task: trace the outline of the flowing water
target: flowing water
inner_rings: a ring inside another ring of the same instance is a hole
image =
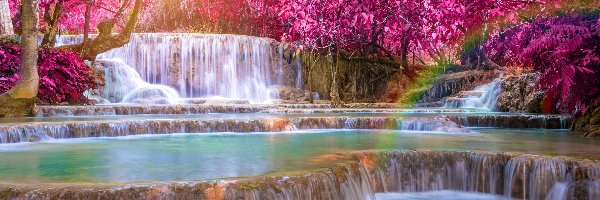
[[[192,98],[217,96],[238,99],[246,99],[253,103],[262,103],[271,101],[269,87],[275,85],[302,86],[301,64],[299,60],[294,61],[297,69],[291,69],[292,65],[286,65],[283,56],[285,52],[282,46],[272,39],[257,37],[234,35],[198,34],[170,33],[145,33],[143,34],[134,34],[128,44],[123,47],[111,50],[98,56],[98,59],[118,59],[123,64],[122,68],[132,68],[140,74],[114,77],[129,80],[131,76],[138,76],[153,88],[146,86],[136,89],[134,96],[150,92],[152,93],[163,92],[172,88],[183,98]],[[60,36],[56,45],[76,43],[81,41],[81,36]],[[104,92],[129,93],[117,80],[116,82],[107,82],[106,88],[117,88],[117,91],[109,90]],[[155,103],[151,97],[150,102],[133,101],[128,103]]]
[[[113,182],[174,181],[197,180],[217,178],[252,176],[275,172],[306,170],[329,166],[340,158],[339,154],[362,150],[402,150],[419,149],[461,151],[470,150],[499,152],[503,151],[553,155],[573,155],[594,157],[596,152],[600,152],[598,142],[575,137],[563,131],[533,130],[473,129],[471,133],[440,134],[433,132],[387,130],[307,130],[278,133],[210,133],[132,136],[111,138],[97,138],[62,140],[50,140],[40,143],[25,143],[0,146],[0,178],[4,181],[27,182]]]
[[[445,200],[501,200],[506,198],[500,196],[481,193],[464,192],[456,191],[443,190],[441,191],[424,192],[410,193],[379,193],[375,195],[375,199],[382,200],[428,200],[432,199]]]
[[[469,91],[463,91],[455,97],[446,98],[444,107],[449,108],[473,108],[485,110],[494,111],[496,106],[497,98],[501,91],[501,85],[499,79],[495,79],[495,80],[487,84],[482,85],[477,87],[473,90]]]

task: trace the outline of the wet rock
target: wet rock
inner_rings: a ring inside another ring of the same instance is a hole
[[[209,182],[117,184],[106,184],[22,185],[0,184],[0,197],[8,199],[216,199],[287,199],[291,200],[298,199],[373,199],[375,193],[386,192],[420,192],[442,190],[451,190],[502,195],[506,198],[541,199],[598,199],[595,185],[600,174],[600,163],[587,160],[581,160],[565,157],[550,157],[504,153],[431,151],[370,151],[344,154],[334,166],[293,175],[269,175],[244,178],[228,181],[219,180]]]
[[[500,71],[492,70],[472,70],[468,71],[464,71],[455,73],[446,74],[438,78],[433,86],[426,91],[423,97],[419,103],[426,103],[439,101],[446,97],[456,95],[462,91],[471,90],[478,86],[492,82],[498,75]]]
[[[111,102],[120,102],[127,92],[131,91],[136,88],[137,83],[126,80],[123,80],[123,76],[124,67],[121,63],[108,60],[95,60],[91,69],[97,74],[101,74],[101,78],[98,78],[97,82],[99,83],[97,91],[92,91],[92,96],[98,96]],[[107,83],[112,83],[108,84],[114,88],[106,87]],[[113,83],[119,83],[117,84],[111,84]]]
[[[415,105],[417,108],[421,108],[438,107],[442,107],[444,106],[444,102],[442,101],[435,101],[435,102],[419,103]]]
[[[128,103],[139,104],[151,105],[160,104],[169,104],[169,100],[167,98],[159,96],[149,96],[151,97],[138,98],[127,100]]]
[[[460,125],[468,127],[486,127],[509,128],[532,128],[555,129],[567,129],[572,122],[572,117],[564,115],[531,115],[523,114],[521,115],[470,115],[462,116],[456,115],[448,116],[449,119]]]
[[[497,110],[504,112],[518,112],[539,113],[541,110],[541,105],[543,98],[544,92],[535,89],[540,77],[539,73],[529,73],[516,76],[510,76],[501,80],[501,84],[502,90],[498,98],[497,105]]]
[[[187,104],[217,104],[215,105],[222,104],[250,104],[250,101],[246,99],[225,98],[224,98],[188,98],[190,99],[186,99],[182,100],[182,103]]]
[[[312,94],[313,101],[314,100],[319,100],[319,94],[315,92],[311,93],[310,91],[288,86],[276,85],[278,86],[272,86],[269,88],[271,93],[271,96],[276,99],[279,99],[286,103],[301,102],[305,102],[310,100]]]
[[[39,142],[43,139],[38,135],[33,135],[29,137],[29,142]]]
[[[600,103],[596,103],[586,109],[585,113],[577,115],[571,128],[573,130],[582,132],[584,137],[588,137],[599,138],[600,136]]]

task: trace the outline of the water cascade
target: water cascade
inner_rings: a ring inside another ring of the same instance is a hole
[[[221,132],[273,132],[315,129],[384,129],[410,131],[420,131],[444,133],[465,133],[470,132],[452,117],[362,117],[341,116],[337,117],[314,117],[280,118],[233,119],[229,118],[201,118],[147,119],[134,119],[83,121],[23,123],[6,124],[0,125],[0,144],[26,142],[30,141],[32,137],[62,139],[96,137],[111,137],[146,134],[196,133]],[[558,117],[539,118],[530,116],[529,125],[524,128],[540,128],[557,129],[561,128]],[[490,124],[490,126],[505,127],[503,121],[528,121],[527,116],[515,116],[512,120],[508,117],[500,120],[499,124]],[[508,127],[512,128],[522,128],[524,127]]]
[[[237,99],[246,99],[253,103],[261,103],[270,102],[269,87],[275,85],[299,86],[302,78],[299,59],[291,65],[283,60],[284,48],[272,39],[248,36],[234,35],[168,33],[145,33],[133,35],[130,43],[124,46],[99,55],[98,59],[119,59],[136,70],[144,81],[153,84],[168,86],[174,88],[182,98],[188,98],[211,97],[216,96]],[[58,45],[76,43],[81,41],[81,36],[60,36],[57,41]],[[145,92],[157,91],[146,89]],[[116,87],[108,85],[106,87]]]
[[[356,153],[351,156],[353,161],[345,165],[338,165],[328,170],[295,177],[268,178],[257,180],[262,186],[251,190],[241,189],[246,183],[236,183],[227,185],[225,199],[374,199],[376,193],[380,193],[446,191],[445,190],[474,192],[497,195],[495,199],[506,198],[518,198],[538,200],[549,199],[579,199],[596,197],[597,193],[592,172],[600,169],[600,163],[583,161],[566,158],[553,158],[524,155],[513,155],[506,153],[437,152],[433,151],[411,151],[407,152],[378,152]],[[592,183],[588,187],[581,183]]]
[[[445,99],[444,107],[449,108],[475,108],[487,110],[495,110],[497,100],[499,95],[501,91],[501,85],[499,79],[495,79],[495,80],[487,84],[476,87],[474,90],[468,91],[463,91],[459,93],[457,97],[449,97]]]
[[[103,67],[105,84],[102,89],[103,93],[103,97],[112,102],[147,104],[172,104],[177,103],[180,99],[179,94],[172,88],[168,86],[156,84],[151,84],[143,80],[137,71],[129,66],[119,59],[98,59],[95,65]]]
[[[332,167],[294,176],[263,176],[234,181],[218,181],[169,184],[136,184],[112,189],[84,186],[47,190],[25,187],[11,188],[7,198],[21,196],[30,199],[54,199],[63,198],[78,199],[91,196],[107,199],[137,199],[141,196],[147,199],[279,199],[340,199],[363,200],[373,199],[380,194],[400,194],[408,192],[454,191],[475,192],[492,195],[492,199],[509,198],[520,198],[536,200],[551,199],[597,199],[597,188],[588,184],[597,182],[593,173],[600,169],[600,163],[568,158],[558,158],[500,153],[426,151],[397,151],[393,152],[360,152],[347,155],[347,160]],[[0,191],[4,190],[0,184]]]

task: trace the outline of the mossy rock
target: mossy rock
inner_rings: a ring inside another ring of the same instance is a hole
[[[584,137],[596,138],[600,138],[600,103],[595,103],[588,108],[585,113],[579,115],[575,117],[575,119],[571,128],[573,130],[582,132]]]
[[[244,184],[240,186],[240,189],[245,190],[251,190],[258,189],[260,186],[260,184],[254,183],[246,183],[248,184]]]

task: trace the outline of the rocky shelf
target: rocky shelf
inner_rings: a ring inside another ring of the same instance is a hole
[[[346,154],[335,166],[308,172],[243,178],[203,181],[147,183],[112,183],[23,185],[7,183],[0,183],[0,197],[7,199],[224,199],[373,199],[375,193],[390,192],[420,192],[440,190],[452,190],[493,194],[509,198],[536,199],[554,198],[563,199],[600,199],[600,162],[566,157],[556,157],[529,155],[522,155],[518,153],[426,151],[394,151],[388,152],[370,151]]]
[[[196,133],[215,132],[277,132],[304,129],[385,129],[419,131],[450,132],[468,132],[463,126],[515,128],[530,128],[563,129],[569,127],[570,117],[566,116],[542,115],[465,115],[455,116],[449,115],[416,117],[392,116],[383,117],[358,117],[354,116],[316,117],[286,117],[237,119],[233,118],[215,119],[189,118],[145,119],[97,120],[50,122],[13,123],[0,124],[0,143],[14,143],[36,141],[47,139],[83,138],[90,137],[110,137],[145,134]]]

